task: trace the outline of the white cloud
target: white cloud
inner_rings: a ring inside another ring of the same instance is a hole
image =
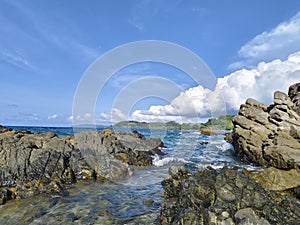
[[[289,86],[300,81],[300,52],[293,53],[284,62],[278,59],[270,62],[260,62],[256,68],[249,70],[245,69],[239,70],[219,79],[214,90],[204,89],[201,85],[187,90],[183,92],[177,97],[172,100],[171,104],[163,106],[152,106],[147,110],[137,110],[132,114],[132,118],[141,121],[152,121],[159,120],[168,121],[173,120],[177,121],[179,120],[184,122],[189,121],[194,121],[199,117],[206,117],[236,113],[238,110],[241,104],[245,102],[247,98],[254,98],[266,104],[272,103],[273,97],[273,93],[277,90],[287,92]]]
[[[132,120],[152,122],[159,121],[175,121],[180,123],[193,122],[202,122],[203,118],[214,117],[219,115],[234,114],[239,110],[240,105],[244,103],[247,98],[253,98],[266,104],[272,103],[273,99],[273,93],[277,90],[287,92],[289,86],[300,81],[300,51],[292,54],[285,60],[276,59],[270,62],[260,62],[256,68],[250,69],[242,69],[234,72],[222,78],[218,78],[217,83],[214,90],[207,89],[200,85],[196,87],[180,92],[177,97],[172,97],[169,104],[165,105],[153,105],[147,110],[135,110],[130,116],[115,107],[110,113],[102,113],[95,118],[96,123],[115,123],[121,121]],[[92,119],[92,114],[87,114],[80,118],[76,118],[83,121]],[[138,90],[136,87],[134,90]],[[169,91],[171,88],[167,88]]]
[[[53,114],[55,115],[48,116],[48,120],[50,120],[58,118],[58,115],[57,114]]]
[[[238,69],[243,67],[256,65],[257,62],[264,60],[268,61],[277,58],[282,59],[286,58],[289,54],[300,50],[300,11],[296,15],[289,20],[285,22],[281,23],[275,28],[270,31],[264,32],[258,35],[253,39],[247,43],[239,50],[238,54],[241,59],[240,61],[232,63],[229,67],[231,69]]]
[[[22,52],[23,51],[17,50],[15,51],[2,51],[0,54],[0,61],[3,61],[14,66],[24,69],[35,69],[35,68],[29,61]]]
[[[18,113],[16,114],[4,119],[5,122],[3,123],[7,122],[20,123],[24,123],[24,122],[29,124],[33,124],[40,123],[43,121],[41,117],[36,113]]]
[[[96,122],[103,123],[114,123],[122,121],[127,121],[125,120],[131,119],[123,113],[120,109],[114,108],[110,111],[112,112],[104,113],[102,113],[96,118]]]

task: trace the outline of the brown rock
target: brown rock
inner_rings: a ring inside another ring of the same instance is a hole
[[[204,135],[210,135],[208,136],[215,135],[216,135],[215,131],[211,128],[200,128],[200,133]]]
[[[264,189],[276,191],[282,191],[300,186],[300,174],[298,170],[292,169],[287,171],[274,168],[275,167],[271,167],[269,168],[263,170],[263,171],[256,173],[254,173],[251,177],[261,184]]]
[[[233,127],[232,141],[235,151],[243,160],[259,165],[270,166],[287,169],[296,168],[300,166],[300,115],[298,111],[300,105],[297,97],[300,96],[300,83],[292,85],[289,90],[289,95],[278,91],[274,93],[274,104],[270,105],[265,105],[252,99],[248,99],[245,104],[241,105],[239,114],[233,118],[234,129]]]

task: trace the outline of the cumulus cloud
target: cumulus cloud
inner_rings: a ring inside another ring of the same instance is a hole
[[[214,90],[209,90],[202,87],[201,85],[193,88],[188,89],[172,100],[171,104],[163,106],[152,106],[147,110],[136,110],[131,117],[137,120],[144,121],[165,120],[163,121],[178,120],[185,122],[194,120],[199,117],[208,117],[228,114],[232,114],[237,112],[241,104],[245,102],[247,98],[254,98],[262,102],[267,104],[272,102],[273,95],[274,91],[279,90],[287,92],[289,86],[292,84],[300,81],[300,52],[293,53],[284,61],[277,59],[270,62],[260,62],[256,68],[247,70],[247,69],[238,70],[222,78],[218,79],[216,86]]]
[[[289,20],[280,24],[272,30],[264,32],[258,35],[253,39],[240,48],[238,54],[241,60],[234,63],[229,66],[230,69],[238,69],[246,66],[250,66],[254,65],[258,62],[264,60],[268,61],[277,58],[283,59],[293,52],[300,50],[300,11],[296,15]]]

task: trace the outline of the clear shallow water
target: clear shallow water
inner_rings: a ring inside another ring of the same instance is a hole
[[[136,169],[130,178],[119,183],[105,184],[99,182],[89,181],[84,181],[69,187],[66,195],[58,196],[43,195],[29,199],[11,201],[0,208],[0,224],[154,224],[157,217],[158,217],[160,204],[163,200],[163,190],[160,183],[168,174],[168,168],[173,165],[178,166],[185,166],[193,171],[199,168],[210,166],[217,168],[225,166],[245,166],[233,156],[232,146],[224,141],[224,135],[211,136],[201,135],[198,131],[158,130],[140,129],[138,131],[148,137],[157,137],[162,138],[166,147],[162,150],[167,153],[164,157],[158,156],[154,156],[154,166],[144,168]],[[51,131],[60,135],[73,135],[73,128],[52,128],[30,127],[12,127],[15,129],[26,129],[39,133]],[[209,142],[205,145],[201,145],[200,141]]]

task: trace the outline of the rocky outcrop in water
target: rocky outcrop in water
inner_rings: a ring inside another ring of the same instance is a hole
[[[165,179],[162,183],[164,190],[164,196],[165,200],[161,207],[160,224],[173,224],[192,225],[204,224],[215,225],[219,224],[230,225],[241,225],[258,224],[262,225],[273,224],[297,224],[300,220],[300,210],[299,199],[292,195],[284,195],[280,193],[265,189],[259,184],[259,179],[255,180],[251,177],[255,176],[260,177],[264,175],[272,173],[267,170],[264,174],[256,173],[250,173],[245,170],[241,171],[225,168],[218,171],[211,168],[207,168],[192,174],[184,168],[171,167],[169,171],[170,176]],[[287,185],[286,188],[290,189],[291,185]]]
[[[263,104],[253,99],[248,99],[245,104],[241,105],[238,115],[233,118],[234,127],[232,137],[232,143],[236,152],[243,160],[257,165],[270,166],[285,169],[298,168],[300,165],[300,82],[291,86],[289,89],[288,95],[282,92],[276,91],[274,94],[274,104],[268,105]]]
[[[0,204],[10,199],[17,198],[23,198],[43,192],[61,192],[63,184],[76,182],[79,179],[120,179],[130,175],[132,171],[130,166],[147,166],[152,164],[152,155],[162,153],[158,148],[164,145],[159,139],[147,139],[136,131],[130,134],[120,133],[116,133],[111,130],[105,130],[101,132],[88,132],[80,133],[75,136],[67,136],[59,137],[53,133],[49,133],[39,134],[28,131],[19,131],[0,126]]]
[[[160,139],[150,138],[146,138],[134,130],[130,135],[123,132],[116,133],[113,131],[108,129],[99,133],[93,132],[76,134],[75,137],[76,146],[80,149],[84,158],[95,171],[100,175],[111,180],[117,180],[129,176],[132,172],[129,166],[147,166],[152,165],[153,156],[156,154],[160,155],[164,154],[158,148],[164,146]]]

